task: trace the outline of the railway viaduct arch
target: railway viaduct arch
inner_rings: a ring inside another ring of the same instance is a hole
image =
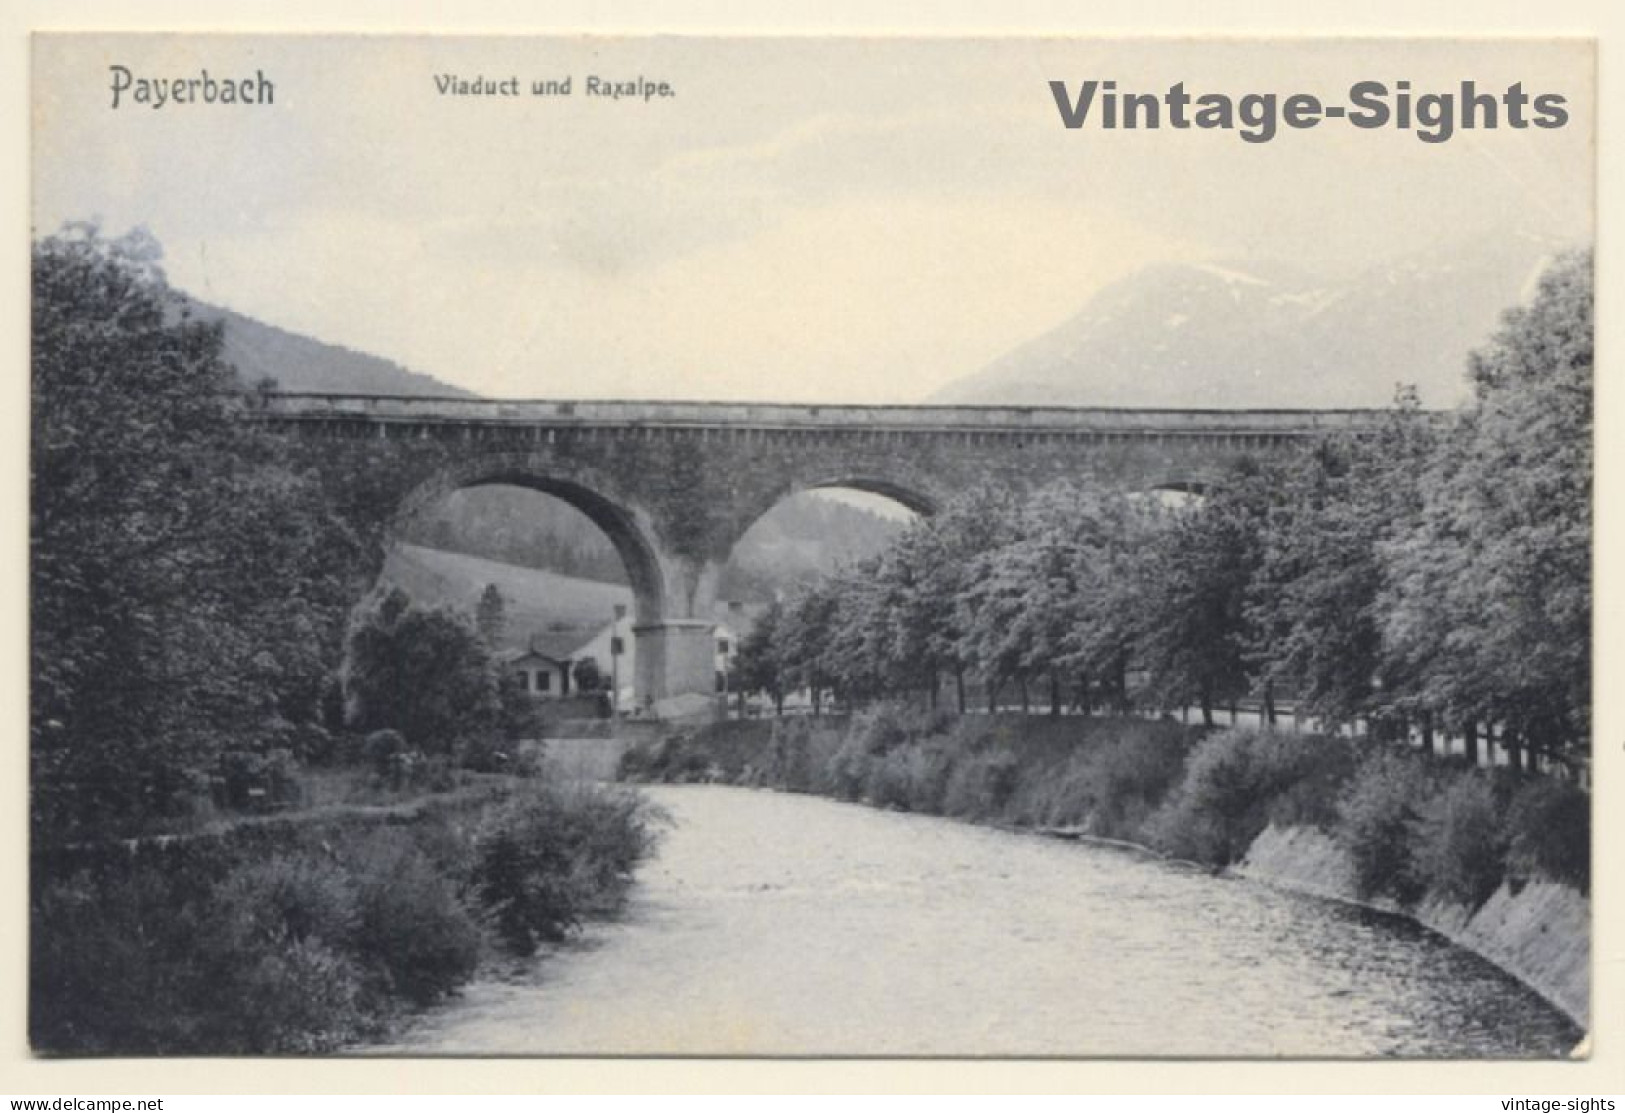
[[[260,397],[252,419],[318,446],[316,458],[331,466],[362,470],[373,499],[389,507],[395,530],[458,488],[498,483],[529,487],[562,498],[587,514],[610,537],[627,568],[635,599],[636,700],[659,710],[677,696],[712,693],[713,683],[712,621],[718,578],[736,542],[758,517],[798,490],[838,486],[884,494],[926,515],[955,493],[985,481],[1028,490],[1060,478],[1085,476],[1129,490],[1202,489],[1242,458],[1273,455],[1321,432],[1370,428],[1380,410],[1149,410],[1021,407],[857,406],[710,403],[516,401],[268,393]]]

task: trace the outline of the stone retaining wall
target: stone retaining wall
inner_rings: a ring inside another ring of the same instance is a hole
[[[1568,886],[1538,879],[1516,887],[1507,881],[1477,910],[1432,894],[1413,908],[1400,908],[1391,901],[1358,898],[1349,857],[1328,834],[1315,828],[1270,826],[1255,840],[1244,859],[1230,871],[1234,874],[1296,892],[1349,902],[1409,917],[1492,962],[1530,986],[1586,1030],[1590,1030],[1590,954],[1591,904],[1587,896]]]

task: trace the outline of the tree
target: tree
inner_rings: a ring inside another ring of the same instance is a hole
[[[779,627],[779,657],[783,682],[792,690],[805,689],[810,693],[815,715],[821,712],[823,695],[831,686],[833,675],[834,638],[839,609],[839,600],[833,587],[826,580],[804,584],[786,604]]]
[[[1144,557],[1166,520],[1162,508],[1152,501],[1111,495],[1097,502],[1098,525],[1073,554],[1076,593],[1062,645],[1061,665],[1076,676],[1077,702],[1086,711],[1092,707],[1097,688],[1112,708],[1125,712],[1132,704],[1127,682],[1130,663],[1139,658],[1147,608],[1148,574]]]
[[[925,525],[911,562],[916,572],[905,604],[934,668],[947,668],[954,676],[958,711],[966,711],[965,673],[976,666],[975,645],[965,626],[966,612],[959,602],[974,579],[973,560],[1010,537],[1015,502],[1008,492],[986,484],[966,491],[943,506]]]
[[[1000,679],[1014,678],[1020,686],[1024,711],[1030,703],[1029,681],[1048,677],[1051,713],[1061,711],[1061,669],[1076,662],[1077,632],[1087,610],[1086,585],[1094,585],[1091,573],[1113,524],[1114,499],[1099,489],[1078,483],[1056,483],[1037,492],[1006,519],[1006,541],[975,556],[960,598],[966,641],[990,677],[990,701]]]
[[[345,562],[359,555],[359,539],[327,506],[320,486],[237,416],[254,401],[221,357],[222,329],[189,319],[184,301],[164,282],[158,245],[144,232],[108,241],[93,227],[78,224],[35,243],[32,264],[31,682],[30,733],[35,823],[94,821],[172,809],[185,795],[187,782],[224,749],[257,745],[291,721],[317,717],[332,650],[340,643],[350,587]]]
[[[575,662],[572,671],[572,678],[578,691],[585,694],[599,691],[606,687],[606,678],[595,657],[585,656]]]
[[[506,629],[506,603],[502,593],[496,584],[492,583],[486,586],[479,599],[476,608],[476,626],[483,641],[490,647],[494,649],[500,645]]]
[[[735,660],[736,683],[742,693],[765,693],[773,700],[776,712],[782,714],[786,689],[780,657],[779,640],[784,608],[776,599],[757,618],[740,642]]]
[[[1201,708],[1204,725],[1214,725],[1214,706],[1245,694],[1249,686],[1243,658],[1246,634],[1243,604],[1251,573],[1253,541],[1241,516],[1222,500],[1173,512],[1144,551],[1140,657],[1162,699],[1182,707],[1193,701]]]
[[[350,639],[347,666],[347,693],[351,706],[351,725],[361,730],[395,729],[414,747],[425,752],[451,754],[460,742],[487,737],[502,717],[498,669],[480,638],[465,618],[450,610],[420,608],[401,589],[392,587],[363,606]]]
[[[1589,252],[1566,255],[1547,271],[1531,304],[1508,311],[1498,334],[1469,361],[1477,398],[1422,473],[1419,512],[1385,549],[1389,572],[1385,634],[1394,648],[1420,676],[1419,697],[1458,721],[1491,721],[1546,752],[1584,751],[1590,733],[1590,686],[1593,327],[1592,261]]]
[[[1369,715],[1387,728],[1400,729],[1404,719],[1403,686],[1409,681],[1404,668],[1393,660],[1384,641],[1382,592],[1387,574],[1381,554],[1388,540],[1407,526],[1417,511],[1417,479],[1433,451],[1437,433],[1431,419],[1421,412],[1414,392],[1402,389],[1383,423],[1371,433],[1323,438],[1275,473],[1278,492],[1271,501],[1264,525],[1262,559],[1249,590],[1248,617],[1253,626],[1254,660],[1264,682],[1295,690],[1303,707],[1328,722],[1349,723]]]

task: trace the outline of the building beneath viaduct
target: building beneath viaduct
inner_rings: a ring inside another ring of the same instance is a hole
[[[579,508],[609,536],[628,570],[635,598],[636,699],[656,711],[683,703],[678,697],[712,693],[714,680],[713,619],[718,578],[736,542],[759,517],[788,495],[815,488],[842,487],[882,494],[927,515],[956,492],[987,482],[1028,490],[1059,478],[1085,476],[1129,490],[1203,490],[1243,457],[1268,457],[1320,432],[1369,428],[1377,411],[1190,411],[1019,407],[853,406],[705,403],[510,401],[398,397],[270,394],[262,396],[253,416],[275,430],[318,444],[317,459],[364,472],[373,498],[387,504],[396,529],[461,487],[513,484],[553,495]]]

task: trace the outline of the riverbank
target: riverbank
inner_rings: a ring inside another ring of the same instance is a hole
[[[1229,869],[1230,874],[1286,890],[1357,905],[1408,918],[1498,966],[1541,995],[1587,1032],[1590,1028],[1590,945],[1591,905],[1587,896],[1572,886],[1547,880],[1503,881],[1483,904],[1476,907],[1433,891],[1415,904],[1405,907],[1390,898],[1365,899],[1360,896],[1348,854],[1328,833],[1311,827],[1279,827],[1271,825],[1256,838],[1241,861]]]
[[[621,766],[628,780],[724,782],[812,793],[899,810],[1140,845],[1159,855],[1405,916],[1490,960],[1538,992],[1585,1029],[1589,1021],[1589,797],[1558,780],[1487,771],[1364,740],[1247,730],[1203,731],[1166,720],[1059,717],[955,717],[885,706],[852,719],[792,719],[720,723],[631,748]]]
[[[443,998],[471,980],[481,967],[564,937],[587,919],[617,907],[635,867],[655,845],[654,816],[637,793],[615,786],[563,785],[519,777],[487,780],[479,792],[429,794],[387,808],[332,807],[236,821],[154,838],[35,846],[31,870],[29,1042],[42,1055],[315,1054],[383,1035],[412,1010]]]
[[[1489,964],[1406,921],[1167,864],[1145,855],[815,796],[706,784],[649,786],[645,791],[673,820],[658,856],[641,871],[624,910],[506,977],[483,978],[402,1030],[394,1043],[355,1050],[378,1055],[918,1056],[1560,1059],[1581,1035],[1564,1016]]]

